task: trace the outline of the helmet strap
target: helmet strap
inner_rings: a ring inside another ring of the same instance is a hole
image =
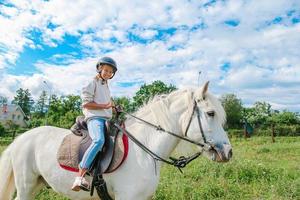
[[[111,79],[115,76],[115,72],[114,72],[110,79]]]
[[[99,75],[102,80],[102,82],[105,81],[106,82],[103,78],[101,74],[101,72],[102,70],[98,68],[102,66],[100,65],[98,65],[97,67],[97,71]],[[115,75],[115,70],[113,74],[110,78],[111,80]],[[103,84],[104,84],[104,83],[103,82]]]
[[[101,78],[101,84],[103,85],[108,81],[104,80],[104,79],[101,74],[101,70],[97,70],[98,73],[100,78]]]

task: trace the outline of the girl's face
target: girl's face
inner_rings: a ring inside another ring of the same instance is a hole
[[[114,73],[114,72],[113,68],[109,65],[102,65],[101,67],[100,65],[101,73],[101,77],[105,80],[107,80],[111,78]]]

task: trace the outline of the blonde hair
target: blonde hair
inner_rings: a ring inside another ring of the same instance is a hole
[[[98,82],[98,80],[103,80],[100,73],[102,72],[100,71],[99,71],[95,77],[95,78]],[[98,68],[102,69],[100,68],[104,65],[101,65],[97,66],[97,71],[100,69]]]
[[[97,73],[97,75],[95,77],[96,80],[103,80],[101,77],[100,73]]]

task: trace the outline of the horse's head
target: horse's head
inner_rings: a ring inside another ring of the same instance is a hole
[[[183,134],[194,141],[205,144],[203,148],[204,155],[205,155],[212,160],[219,162],[225,162],[229,161],[232,156],[232,148],[228,137],[226,132],[224,131],[223,126],[226,117],[225,112],[219,100],[212,95],[208,93],[208,81],[204,86],[191,92],[189,97],[189,101],[188,110],[184,116],[182,126]]]

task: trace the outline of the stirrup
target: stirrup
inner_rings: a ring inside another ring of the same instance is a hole
[[[85,191],[90,191],[90,185],[88,181],[83,177],[76,177],[72,187],[71,189],[74,191],[80,191],[81,189]]]

